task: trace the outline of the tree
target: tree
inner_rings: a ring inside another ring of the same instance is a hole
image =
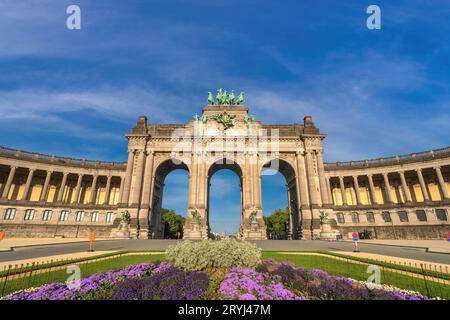
[[[161,213],[165,223],[165,238],[176,239],[178,238],[178,235],[181,239],[183,236],[183,229],[185,221],[185,219],[183,216],[179,215],[173,210],[166,209],[162,208]]]
[[[286,227],[289,220],[289,212],[287,207],[285,210],[280,209],[276,209],[270,216],[264,218],[267,229],[268,234],[270,238],[277,239],[283,239],[287,238],[287,231]]]

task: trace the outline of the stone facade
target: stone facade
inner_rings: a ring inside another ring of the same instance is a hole
[[[0,228],[9,236],[50,237],[54,236],[85,237],[91,231],[95,231],[98,237],[113,237],[118,231],[121,212],[127,210],[131,217],[129,228],[131,238],[161,238],[164,234],[164,224],[161,213],[165,177],[174,169],[183,169],[189,173],[188,209],[184,235],[188,239],[207,239],[209,232],[209,189],[211,177],[220,169],[230,169],[240,177],[241,193],[241,220],[240,237],[246,239],[267,239],[263,216],[261,185],[261,176],[273,170],[281,172],[286,179],[290,217],[289,224],[289,238],[294,239],[309,239],[320,236],[320,210],[330,213],[332,228],[340,231],[344,239],[353,231],[370,231],[376,238],[444,238],[449,231],[448,214],[450,207],[450,149],[399,157],[342,163],[324,163],[322,141],[325,137],[314,124],[311,117],[305,117],[302,124],[282,125],[267,125],[249,116],[246,106],[205,106],[201,115],[186,124],[149,124],[145,116],[140,117],[136,125],[126,137],[128,141],[128,158],[126,163],[100,162],[43,155],[4,148],[0,148]]]

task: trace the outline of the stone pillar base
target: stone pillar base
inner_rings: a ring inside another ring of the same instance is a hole
[[[337,240],[339,233],[340,235],[339,231],[335,230],[332,229],[330,224],[322,224],[321,232],[320,232],[319,236],[321,240]]]
[[[111,230],[110,238],[121,239],[129,239],[131,238],[131,234],[129,224],[126,222],[120,222],[119,226],[118,227]]]
[[[263,217],[262,210],[260,209],[251,208],[244,211],[244,218],[241,223],[240,238],[244,240],[267,240],[267,232]],[[255,210],[257,219],[256,221],[250,221],[250,216]]]

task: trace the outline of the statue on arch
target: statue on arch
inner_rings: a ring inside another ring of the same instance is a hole
[[[208,92],[208,99],[207,97],[208,102],[210,105],[214,105],[214,99],[212,93],[213,92]]]
[[[243,103],[244,99],[244,92],[240,92],[236,100],[236,105],[239,105]]]
[[[231,105],[234,105],[235,103],[235,98],[234,91],[233,89],[229,95],[228,99],[228,103]]]
[[[226,90],[224,90],[222,94],[222,99],[221,103],[222,105],[226,105],[229,104],[228,99],[228,95]]]
[[[215,104],[220,105],[222,101],[223,92],[221,87],[217,92]]]

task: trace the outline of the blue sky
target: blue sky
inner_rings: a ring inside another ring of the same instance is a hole
[[[126,161],[126,141],[123,136],[134,124],[140,114],[148,115],[150,122],[181,123],[188,121],[204,105],[207,92],[221,87],[247,93],[246,104],[259,119],[268,123],[284,123],[301,122],[304,115],[312,115],[315,122],[328,136],[325,141],[325,160],[334,161],[381,157],[448,146],[450,129],[449,99],[450,95],[450,4],[445,0],[425,1],[414,0],[394,1],[285,1],[185,0],[181,1],[45,0],[1,0],[0,5],[0,144],[9,147],[60,155],[119,161]],[[214,210],[218,218],[238,220],[238,188],[231,174],[219,172],[217,184],[234,185],[225,201]],[[286,204],[285,196],[278,191],[284,188],[281,177],[274,177],[263,191],[280,201],[264,205],[268,211]],[[371,4],[378,4],[382,11],[382,30],[372,32],[366,28],[366,7]],[[66,7],[71,4],[80,5],[82,12],[82,29],[74,32],[66,29]],[[167,192],[183,186],[171,182]],[[222,222],[216,228],[223,229],[230,223]],[[179,211],[185,210],[179,205],[173,205]]]

